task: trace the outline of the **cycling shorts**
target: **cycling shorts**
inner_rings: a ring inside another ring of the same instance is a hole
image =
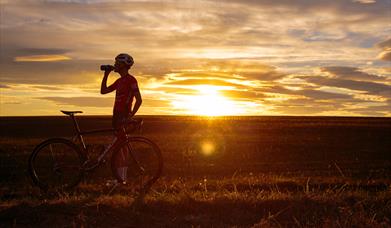
[[[130,115],[126,112],[119,112],[117,113],[113,113],[112,123],[112,127],[117,130],[124,126],[129,116]]]

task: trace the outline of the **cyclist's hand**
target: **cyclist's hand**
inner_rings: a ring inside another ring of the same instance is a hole
[[[114,66],[109,65],[111,66],[109,67],[107,67],[104,72],[106,76],[107,75],[108,75],[115,69]]]
[[[134,111],[130,112],[129,117],[130,118],[131,118],[136,114],[132,112]]]
[[[112,69],[108,69],[106,70],[105,70],[104,74],[107,75],[109,75],[111,73]]]

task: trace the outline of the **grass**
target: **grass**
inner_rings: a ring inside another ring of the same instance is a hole
[[[152,139],[161,147],[165,163],[164,173],[148,194],[141,200],[134,195],[132,190],[124,185],[108,195],[110,188],[104,184],[111,174],[108,163],[87,176],[85,181],[72,191],[46,195],[33,186],[26,170],[28,157],[35,145],[46,138],[56,136],[70,136],[73,129],[67,129],[63,132],[57,129],[71,126],[69,120],[51,116],[48,121],[38,118],[3,118],[0,124],[8,132],[2,131],[0,141],[0,227],[195,227],[391,227],[391,174],[390,141],[391,123],[389,118],[320,118],[284,117],[208,119],[184,117],[150,117],[145,119],[143,135]],[[81,127],[86,130],[98,125],[111,123],[108,117],[82,117]],[[213,141],[216,151],[210,155],[201,154],[200,143],[206,140]],[[95,136],[86,139],[88,143],[93,146],[111,138],[106,136]],[[46,123],[46,128],[36,128]]]
[[[22,226],[42,226],[53,224],[60,226],[85,226],[102,227],[113,226],[117,227],[136,226],[213,226],[217,227],[236,226],[259,226],[334,227],[369,227],[390,226],[391,206],[391,183],[389,179],[363,182],[353,179],[339,177],[321,178],[312,178],[290,177],[267,175],[247,175],[220,179],[200,178],[202,179],[162,178],[145,198],[142,203],[135,204],[135,197],[130,195],[125,187],[117,189],[113,195],[106,195],[103,186],[95,183],[81,184],[74,192],[48,197],[39,196],[33,189],[30,195],[19,195],[7,200],[2,200],[0,215],[0,220],[7,224]],[[29,186],[23,191],[28,192]]]

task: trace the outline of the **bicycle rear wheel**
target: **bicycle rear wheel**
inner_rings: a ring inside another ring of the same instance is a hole
[[[163,165],[163,159],[159,147],[149,139],[142,137],[129,137],[126,143],[123,144],[119,150],[114,151],[111,161],[111,166],[114,177],[120,182],[125,182],[135,191],[148,191],[154,182],[155,183],[162,173]],[[122,167],[125,175],[117,170]],[[124,162],[117,162],[122,160]]]
[[[81,167],[85,159],[83,155],[75,144],[68,140],[60,138],[52,138],[54,139],[49,139],[36,146],[29,158],[28,165],[29,173],[35,185],[45,191],[56,191],[67,190],[77,185],[81,179],[83,173]]]

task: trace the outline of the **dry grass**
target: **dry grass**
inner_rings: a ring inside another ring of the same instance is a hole
[[[248,175],[221,179],[212,179],[204,178],[198,179],[164,178],[159,181],[141,203],[136,203],[136,198],[128,193],[128,189],[124,187],[117,189],[113,195],[107,195],[103,186],[98,184],[82,184],[73,192],[49,197],[36,194],[15,196],[7,200],[3,199],[1,204],[0,219],[5,224],[15,224],[19,226],[43,226],[53,224],[60,226],[67,226],[80,225],[96,227],[119,226],[127,227],[152,226],[213,226],[217,227],[236,226],[259,226],[334,227],[369,227],[390,226],[391,206],[391,180],[380,180],[364,183],[356,180],[336,177],[330,178],[312,178],[308,179],[267,175]]]
[[[391,144],[389,140],[391,125],[390,119],[373,118],[363,119],[335,118],[271,118],[238,118],[210,120],[180,117],[164,118],[152,117],[146,120],[144,135],[152,139],[161,147],[165,161],[164,175],[141,201],[127,186],[122,186],[108,196],[109,188],[104,182],[110,177],[109,167],[103,166],[95,173],[89,175],[74,191],[49,195],[43,195],[32,185],[26,171],[27,158],[34,146],[44,138],[51,137],[58,132],[57,127],[71,126],[69,120],[52,117],[48,123],[46,119],[10,119],[1,123],[8,131],[0,140],[0,227],[152,227],[352,227],[391,227],[391,160],[389,150]],[[200,153],[199,143],[206,139],[216,142],[216,152],[210,156],[205,156]],[[82,128],[90,128],[98,123],[110,124],[110,119],[105,117],[84,118]],[[87,139],[90,144],[102,143],[106,136],[98,136]],[[34,133],[33,137],[28,137],[21,130]],[[45,124],[50,128],[43,130],[36,127]],[[72,131],[67,128],[65,136],[69,136]]]

